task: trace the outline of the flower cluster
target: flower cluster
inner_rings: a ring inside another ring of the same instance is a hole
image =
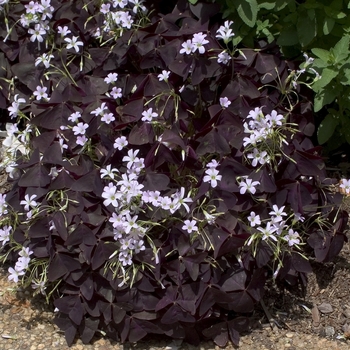
[[[230,28],[230,27],[233,23],[233,21],[225,21],[224,25],[220,26],[216,33],[216,38],[221,39],[223,40],[226,45],[233,36],[234,38],[234,34]]]
[[[273,251],[278,254],[282,250],[281,246],[286,243],[289,248],[291,248],[295,246],[300,249],[299,246],[302,242],[301,237],[298,232],[294,230],[294,226],[299,222],[303,222],[304,218],[298,213],[293,214],[289,218],[284,206],[280,207],[274,204],[271,211],[269,213],[270,217],[269,219],[261,220],[260,215],[257,215],[253,210],[247,218],[251,232],[251,237],[247,240],[246,244],[250,246],[253,242],[256,246],[260,240],[265,241],[271,246],[273,247]]]
[[[10,274],[8,278],[9,280],[13,280],[13,282],[18,283],[19,279],[19,277],[24,275],[29,266],[29,264],[31,260],[30,255],[33,254],[33,250],[32,252],[28,247],[22,247],[22,249],[19,253],[19,257],[15,265],[15,268],[9,267],[8,271]]]
[[[144,169],[144,158],[138,156],[139,150],[135,150],[129,149],[126,156],[122,159],[125,164],[125,172],[121,173],[118,169],[112,168],[110,164],[105,168],[101,168],[101,178],[112,180],[103,188],[102,198],[105,198],[103,203],[106,207],[113,206],[113,212],[109,220],[113,227],[114,240],[118,243],[118,249],[111,256],[112,259],[118,253],[118,260],[124,267],[132,264],[132,256],[145,249],[145,243],[144,238],[152,227],[153,223],[149,223],[145,224],[144,220],[140,220],[138,213],[144,213],[151,205],[154,209],[158,208],[173,214],[183,206],[188,214],[190,209],[187,203],[192,203],[191,197],[185,197],[185,189],[182,187],[177,191],[170,195],[161,195],[160,191],[142,191],[144,185],[138,182],[138,178]],[[125,138],[118,138],[116,141],[117,146],[122,144],[127,146],[127,142]]]
[[[199,54],[204,54],[206,50],[204,45],[209,43],[210,42],[206,39],[207,35],[208,34],[204,34],[202,32],[196,33],[195,33],[192,38],[193,39],[189,39],[183,43],[182,42],[182,47],[180,50],[180,54],[186,54],[188,55],[194,53],[198,50]]]
[[[28,34],[30,34],[30,41],[40,43],[44,41],[44,37],[47,33],[49,29],[49,19],[51,19],[55,10],[53,6],[51,6],[51,0],[41,0],[40,2],[32,1],[25,5],[26,12],[21,15],[20,21],[23,27],[28,27]],[[31,27],[33,24],[34,28]]]
[[[18,172],[16,168],[17,163],[17,152],[19,152],[24,156],[28,155],[30,150],[28,146],[28,142],[29,136],[32,131],[32,129],[29,123],[24,130],[20,131],[18,128],[17,123],[6,123],[6,130],[7,134],[6,138],[2,141],[2,152],[3,150],[2,158],[3,158],[0,164],[0,167],[4,167],[6,171],[13,180]]]
[[[285,138],[280,131],[284,126],[287,130],[288,126],[285,120],[285,117],[274,110],[269,114],[264,115],[261,107],[256,107],[255,109],[250,111],[244,124],[244,131],[249,135],[243,139],[243,145],[245,148],[245,152],[247,159],[249,159],[252,166],[256,167],[259,165],[270,164],[272,160],[275,160],[276,156],[281,151],[282,143],[286,143]],[[296,131],[290,127],[291,133]]]
[[[9,107],[8,108],[9,114],[11,118],[12,119],[16,118],[19,114],[20,112],[20,108],[21,104],[27,103],[25,102],[27,101],[23,98],[19,98],[18,96],[20,95],[16,94],[14,97],[14,101],[13,101],[11,106]]]
[[[205,166],[208,168],[205,172],[206,175],[203,177],[203,181],[206,182],[210,182],[211,186],[211,187],[215,188],[220,180],[222,179],[222,175],[219,175],[219,171],[216,169],[219,164],[218,163],[215,159],[214,159]]]
[[[100,10],[104,17],[103,27],[103,31],[107,33],[113,32],[114,34],[121,35],[125,29],[130,29],[134,23],[136,16],[145,14],[147,11],[146,7],[143,4],[143,0],[114,0],[110,2],[102,2]],[[100,37],[101,33],[99,29],[95,34],[96,37]]]

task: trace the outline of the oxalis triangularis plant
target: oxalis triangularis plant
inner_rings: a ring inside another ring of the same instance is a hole
[[[309,85],[316,78],[306,61],[298,71],[296,64],[282,59],[277,46],[257,41],[255,50],[233,46],[233,21],[223,22],[216,4],[199,3],[195,6],[179,0],[171,13],[163,12],[153,4],[136,0],[94,1],[2,1],[1,5],[0,51],[1,71],[0,107],[8,111],[7,138],[3,141],[4,165],[13,189],[0,197],[0,222],[1,260],[10,264],[8,278],[17,284],[43,294],[56,308],[56,323],[65,333],[67,343],[71,346],[77,334],[88,344],[97,332],[121,341],[136,342],[150,334],[159,334],[197,344],[203,339],[212,339],[222,347],[229,341],[238,344],[240,332],[249,328],[249,316],[263,296],[265,282],[270,279],[291,285],[305,284],[311,268],[309,260],[328,261],[338,254],[346,237],[343,233],[348,215],[340,209],[342,194],[332,192],[333,180],[327,178],[319,147],[314,147],[310,139],[314,131]]]

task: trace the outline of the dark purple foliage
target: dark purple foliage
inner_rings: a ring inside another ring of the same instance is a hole
[[[278,87],[278,77],[284,82],[295,65],[282,59],[277,46],[261,42],[256,50],[241,48],[245,57],[237,51],[228,65],[217,63],[217,54],[223,50],[215,37],[218,15],[217,5],[202,3],[190,7],[186,1],[179,1],[172,11],[156,8],[149,23],[138,29],[125,30],[122,36],[104,46],[91,34],[104,22],[96,1],[53,1],[52,29],[66,25],[85,44],[80,53],[72,56],[62,47],[61,57],[55,49],[51,63],[63,71],[65,64],[70,75],[54,74],[45,80],[43,65],[34,66],[36,57],[46,52],[43,42],[39,49],[20,24],[16,25],[5,42],[7,31],[4,24],[0,25],[0,49],[1,77],[16,81],[14,91],[0,79],[0,108],[9,108],[8,95],[20,94],[27,102],[22,110],[37,133],[31,136],[29,156],[20,159],[13,187],[5,199],[16,212],[24,211],[20,201],[27,195],[36,195],[43,208],[29,227],[23,224],[17,226],[13,238],[15,242],[32,250],[33,257],[48,261],[47,277],[51,287],[61,280],[57,290],[52,293],[53,304],[59,309],[55,322],[65,333],[70,346],[78,333],[84,343],[90,342],[98,329],[121,341],[137,342],[148,334],[162,334],[196,344],[204,337],[223,347],[230,341],[238,345],[239,333],[249,328],[249,315],[263,296],[265,282],[276,270],[278,261],[283,262],[276,277],[282,281],[290,281],[294,275],[299,284],[311,270],[310,264],[300,253],[321,262],[328,261],[338,254],[346,238],[343,232],[347,219],[346,212],[338,211],[341,197],[331,193],[320,150],[312,145],[313,119],[311,103],[300,92],[298,100],[290,94],[294,107],[290,110],[286,97]],[[163,223],[149,231],[150,239],[143,250],[133,256],[134,266],[146,266],[135,273],[132,285],[124,283],[119,273],[114,274],[108,263],[117,246],[109,220],[115,208],[104,205],[102,195],[107,182],[101,178],[100,169],[109,165],[122,171],[127,151],[114,149],[115,138],[127,136],[129,149],[138,150],[145,163],[145,170],[139,179],[144,191],[159,191],[170,196],[181,186],[196,193],[189,210],[196,210],[196,204],[204,201],[206,193],[211,190],[212,208],[222,215],[205,228],[212,247],[182,230],[182,217],[174,213],[175,221],[166,221],[164,211],[145,209],[140,218]],[[253,167],[244,157],[244,120],[253,108],[263,106],[266,112],[276,111],[298,126],[295,134],[285,132],[286,143],[281,146],[283,153],[276,155],[276,166]],[[300,228],[305,245],[301,251],[291,248],[278,255],[263,239],[257,244],[255,253],[245,242],[252,236],[246,217],[253,211],[266,220],[274,203],[306,217]],[[82,122],[88,124],[89,149],[81,152],[68,117],[77,110],[81,111]],[[179,54],[182,43],[200,31],[207,35],[206,53]],[[217,160],[222,179],[214,189],[204,180],[203,159]],[[158,110],[164,129],[160,140],[152,124],[141,121],[143,111],[151,107]],[[255,197],[247,193],[241,194],[237,179],[245,176],[260,182]],[[90,113],[104,102],[116,119],[109,124],[100,122],[100,117]],[[104,80],[109,73],[119,73],[115,87],[121,88],[122,96],[116,99],[105,95],[112,89]],[[37,86],[43,83],[48,89],[50,100],[46,102],[30,99]],[[8,14],[11,26],[18,20],[27,2],[21,0]],[[163,70],[171,71],[168,83],[156,78]],[[220,105],[219,97],[228,97],[231,103],[226,109]],[[53,40],[57,48],[61,45],[61,39],[57,33]],[[60,141],[63,137],[68,147],[62,152]],[[12,252],[9,256],[14,262],[17,256]],[[53,167],[59,172],[52,177]],[[103,33],[105,41],[109,34]]]

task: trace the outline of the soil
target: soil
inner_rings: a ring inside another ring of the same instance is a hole
[[[324,264],[312,263],[313,273],[308,276],[308,283],[304,293],[300,290],[281,290],[272,285],[268,286],[262,303],[258,305],[251,319],[252,326],[249,333],[242,335],[240,349],[244,350],[269,349],[300,349],[305,348],[309,350],[330,349],[350,349],[350,244],[346,243],[339,256],[331,262]],[[46,305],[43,296],[31,297],[28,292],[19,289],[7,279],[7,269],[3,268],[0,271],[0,349],[17,350],[52,349],[68,349],[65,342],[64,335],[53,323],[54,314],[50,305]],[[136,344],[119,344],[101,336],[94,338],[92,345],[85,345],[79,340],[69,349],[76,350],[146,349],[155,350],[166,349],[171,350],[220,349],[211,342],[204,342],[197,347],[163,338],[154,337],[143,340]],[[0,176],[0,193],[6,192],[10,186],[6,180],[6,175],[2,172]],[[350,213],[350,197],[345,204]],[[233,345],[228,345],[225,349],[235,349]]]

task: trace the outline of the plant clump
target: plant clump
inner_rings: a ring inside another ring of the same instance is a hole
[[[254,50],[233,45],[232,20],[221,24],[219,9],[215,4],[200,3],[194,6],[180,0],[171,12],[165,13],[139,0],[62,2],[32,1],[3,2],[1,11],[0,46],[1,75],[0,107],[7,110],[12,122],[5,125],[8,135],[3,144],[5,155],[2,163],[13,185],[11,190],[0,197],[0,224],[1,260],[10,262],[9,279],[43,294],[57,308],[56,323],[64,331],[68,345],[72,344],[77,334],[87,344],[97,332],[122,341],[136,342],[150,334],[159,334],[197,344],[204,337],[223,347],[229,340],[238,345],[239,333],[249,327],[249,315],[262,297],[267,279],[290,284],[306,283],[306,274],[311,271],[310,258],[324,263],[338,254],[346,237],[343,232],[348,215],[340,209],[342,195],[333,191],[334,181],[327,178],[320,148],[313,145],[310,139],[314,131],[312,108],[305,85],[314,76],[298,69],[295,63],[284,60],[276,46],[260,40]]]

